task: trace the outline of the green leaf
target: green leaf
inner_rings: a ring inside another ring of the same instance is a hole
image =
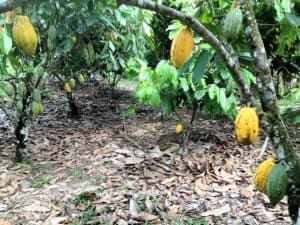
[[[197,53],[193,53],[192,55],[184,65],[179,69],[178,76],[182,76],[182,74],[184,74],[187,70],[188,72],[188,70],[196,57],[197,56],[199,55],[199,52],[195,52]]]
[[[211,57],[211,55],[209,51],[202,51],[198,58],[197,59],[196,65],[193,71],[193,73],[192,82],[196,85],[198,84],[201,78],[205,71],[206,67],[207,64]]]
[[[130,105],[128,108],[124,109],[121,110],[121,112],[122,116],[127,117],[135,113],[137,106],[135,105]]]
[[[180,84],[181,88],[185,91],[183,92],[187,92],[189,89],[189,87],[188,82],[186,78],[183,77],[178,80],[180,80]]]
[[[298,125],[296,124],[300,124],[300,114],[296,115],[293,121],[293,124]]]
[[[178,87],[178,73],[175,67],[169,64],[168,61],[164,60],[161,60],[157,66],[156,65],[155,72],[153,77],[153,81],[161,86],[161,89],[168,87],[170,88],[170,87],[174,90],[176,90]]]
[[[221,88],[219,94],[219,99],[221,107],[225,113],[226,112],[229,110],[229,106],[227,100],[226,93],[224,88]]]
[[[87,18],[85,18],[85,22],[87,26],[88,27],[89,27],[93,25],[98,22],[98,17],[96,15],[92,15]]]
[[[256,84],[256,77],[248,70],[244,68],[242,70],[242,76],[248,88],[251,86],[251,82],[252,83]]]
[[[198,101],[202,99],[205,95],[207,92],[206,90],[197,90],[194,94],[194,98]]]
[[[168,115],[172,113],[173,109],[173,105],[171,101],[168,97],[162,97],[161,99],[161,103],[162,109],[164,114]]]
[[[160,104],[161,98],[160,100],[160,95],[157,89],[152,82],[144,81],[139,83],[136,89],[136,95],[139,100],[139,103],[144,103],[149,105],[153,107],[158,107]]]
[[[79,22],[76,30],[77,33],[81,34],[85,33],[87,29],[87,25],[85,23],[81,22]]]
[[[226,80],[231,77],[231,75],[227,70],[223,69],[221,69],[220,72],[220,74],[223,80]]]
[[[1,39],[1,44],[0,44],[2,52],[6,55],[8,55],[10,51],[12,48],[12,40],[8,33],[6,29],[3,29],[3,31],[0,41]]]
[[[69,37],[65,39],[62,43],[62,52],[64,53],[66,53],[70,52],[73,46],[73,42],[71,38],[69,38]]]
[[[286,12],[285,15],[286,19],[293,25],[296,27],[300,26],[300,17],[291,13]]]
[[[219,93],[219,88],[214,84],[210,85],[210,86],[208,90],[209,97],[212,101]]]

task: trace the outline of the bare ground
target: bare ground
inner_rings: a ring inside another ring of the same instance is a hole
[[[188,153],[182,157],[178,152],[182,138],[173,132],[177,122],[175,117],[161,118],[159,112],[141,106],[136,114],[124,120],[119,110],[126,107],[133,102],[126,91],[116,100],[112,100],[98,87],[90,84],[84,86],[74,94],[80,110],[80,119],[69,119],[66,97],[63,92],[57,93],[53,101],[47,102],[45,114],[35,119],[31,127],[29,148],[32,154],[30,164],[14,164],[12,160],[14,155],[14,140],[13,131],[4,118],[0,119],[0,225],[19,224],[34,225],[45,224],[49,225],[62,224],[190,224],[272,224],[283,225],[291,224],[287,209],[287,201],[285,197],[274,209],[270,206],[267,197],[255,190],[252,183],[253,175],[258,164],[272,154],[270,145],[262,159],[258,159],[259,150],[265,137],[252,146],[239,146],[234,139],[232,122],[225,119],[216,120],[199,115],[195,120]],[[295,144],[299,150],[299,139]]]

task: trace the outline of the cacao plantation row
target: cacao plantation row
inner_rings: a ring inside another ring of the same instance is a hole
[[[278,206],[283,199],[287,198],[290,222],[296,225],[300,225],[300,167],[298,142],[291,139],[286,121],[290,121],[296,127],[300,122],[300,71],[299,67],[300,47],[300,31],[299,2],[234,0],[212,1],[187,1],[113,0],[65,1],[51,0],[38,3],[32,0],[18,6],[17,1],[4,1],[5,7],[1,6],[0,31],[0,111],[14,129],[16,151],[13,161],[17,163],[30,163],[31,151],[28,147],[30,124],[36,117],[48,115],[47,108],[59,93],[64,96],[69,108],[70,121],[79,120],[82,110],[76,101],[77,94],[91,87],[96,88],[98,84],[104,85],[113,102],[120,97],[118,86],[120,82],[127,82],[134,91],[135,100],[130,103],[125,110],[118,109],[125,120],[143,107],[162,112],[161,121],[175,118],[176,124],[170,126],[173,135],[180,141],[180,145],[173,154],[178,154],[182,159],[190,154],[189,145],[194,134],[196,120],[200,117],[230,121],[235,144],[246,151],[259,148],[258,167],[253,173],[252,181],[256,190],[264,194],[272,207]],[[265,152],[271,149],[272,153],[271,159]]]

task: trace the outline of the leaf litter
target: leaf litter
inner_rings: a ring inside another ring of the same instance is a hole
[[[216,120],[198,115],[192,128],[188,153],[182,157],[178,152],[181,144],[181,138],[173,132],[178,120],[172,116],[167,117],[162,120],[159,112],[144,107],[134,115],[124,119],[117,109],[128,107],[132,100],[126,95],[114,101],[104,95],[99,96],[99,90],[91,84],[85,84],[75,95],[76,101],[81,111],[81,117],[77,119],[70,119],[67,114],[68,110],[66,99],[63,93],[57,93],[54,100],[46,104],[45,116],[34,119],[30,132],[29,148],[32,154],[30,164],[13,164],[14,144],[13,132],[3,118],[0,122],[1,135],[0,172],[0,225],[23,224],[33,225],[84,224],[116,224],[120,225],[135,224],[179,224],[175,222],[191,220],[204,222],[198,224],[291,224],[288,214],[286,197],[273,209],[269,204],[267,197],[255,190],[252,181],[255,170],[262,159],[257,159],[257,152],[264,139],[252,146],[239,146],[234,139],[232,123],[225,119]],[[271,149],[267,149],[265,157],[272,154]],[[37,187],[32,185],[38,181],[42,184]]]

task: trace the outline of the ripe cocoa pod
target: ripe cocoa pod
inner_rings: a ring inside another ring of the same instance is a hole
[[[171,56],[171,60],[173,64],[176,68],[180,68],[189,58],[193,50],[194,43],[193,40],[193,36],[192,31],[188,28],[183,28],[177,35],[173,40],[171,46],[171,52],[170,50]]]
[[[72,91],[72,89],[69,83],[65,83],[64,85],[64,89],[66,92],[67,93],[71,93]]]
[[[237,139],[238,142],[247,145],[251,144],[255,142],[258,136],[259,130],[259,120],[257,115],[254,109],[249,107],[245,107],[240,110],[235,120],[235,135]]]
[[[257,190],[258,190],[261,192],[265,192],[267,179],[268,175],[270,172],[273,166],[275,165],[274,160],[275,159],[270,158],[261,163],[257,169],[255,175],[254,180],[254,184]]]
[[[18,15],[15,19],[13,26],[13,31],[12,33],[13,39],[16,44],[27,56],[31,56],[35,54],[38,42],[38,37],[36,32],[33,26],[30,21],[29,17],[25,16]]]
[[[183,128],[182,124],[179,124],[177,125],[175,130],[176,134],[178,134],[182,133],[183,129]]]

